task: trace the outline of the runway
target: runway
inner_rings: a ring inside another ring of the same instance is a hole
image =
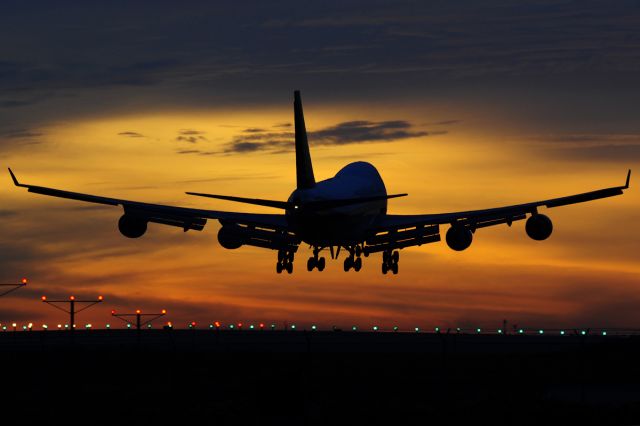
[[[103,330],[0,332],[0,356],[4,367],[3,382],[8,395],[14,395],[12,406],[28,411],[32,406],[58,413],[67,406],[84,415],[99,415],[101,420],[143,419],[149,422],[181,419],[194,424],[197,417],[211,418],[210,424],[307,424],[350,423],[438,424],[489,419],[494,423],[582,422],[616,424],[635,423],[640,417],[640,336],[565,335],[561,336],[329,331],[238,331],[197,329],[191,330]]]

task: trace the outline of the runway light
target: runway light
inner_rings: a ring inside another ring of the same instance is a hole
[[[221,325],[219,321],[215,321],[214,324],[216,328],[216,329],[220,328]]]
[[[229,329],[234,329],[234,325],[233,324],[229,324],[228,328],[229,326]]]
[[[42,327],[45,331],[46,330],[48,329],[48,325],[47,324],[43,324]]]
[[[47,297],[43,295],[41,298],[41,299],[43,302],[46,301]]]
[[[586,331],[584,330],[582,330],[581,333],[581,335],[586,335]]]
[[[73,300],[71,301],[75,300],[75,296],[71,295],[73,296],[70,296],[70,300]]]
[[[106,324],[106,329],[110,329],[111,325],[110,327],[110,324]]]
[[[92,324],[86,324],[85,327],[86,329],[90,329],[92,328]]]
[[[152,328],[152,324],[150,322],[148,325],[147,323],[147,328],[150,329]]]
[[[416,333],[419,333],[420,331],[419,327],[415,327],[415,329],[414,329]]]
[[[112,310],[111,313],[111,315],[115,315],[116,314],[116,310]]]
[[[254,329],[254,325],[252,324],[249,326],[250,330],[253,330]]]
[[[134,312],[137,314],[141,314],[141,310],[139,309],[138,309]]]
[[[523,334],[524,333],[524,329],[519,329],[518,332],[519,334]]]
[[[99,296],[98,297],[98,301],[103,301],[103,296],[101,295]]]
[[[162,311],[161,309],[161,314],[164,315],[168,312],[166,311],[168,310],[164,309]]]
[[[265,323],[260,323],[259,326],[260,330],[263,330],[265,325],[263,324]]]
[[[28,283],[28,279],[25,277],[24,276],[21,280],[21,282],[24,286],[25,285]]]
[[[133,326],[131,324],[127,324],[127,328],[129,329]]]
[[[394,332],[397,332],[399,328],[398,326],[394,326],[393,329]]]
[[[2,326],[2,330],[5,331],[6,331],[7,327],[6,326]]]
[[[296,325],[294,324],[292,324],[291,327],[292,330],[295,330],[296,329]]]
[[[481,329],[479,328],[477,328],[476,331],[478,334],[481,333]]]
[[[316,325],[312,325],[311,327],[312,331],[316,331],[317,330],[317,326]]]
[[[194,321],[193,320],[190,324],[190,328],[195,328],[196,326],[196,322]]]
[[[560,335],[565,335],[565,331],[563,330],[561,330],[560,333]]]
[[[603,329],[602,334],[604,336],[608,335],[607,334],[607,331],[604,331]]]
[[[503,332],[503,330],[501,329],[499,329],[497,330],[498,334],[502,334]]]
[[[214,328],[214,325],[213,324],[209,324],[209,328],[212,329]]]
[[[28,326],[27,326],[29,330],[31,330],[33,326],[33,323],[28,323]]]
[[[27,328],[27,326],[25,325],[22,326],[23,331],[25,331]]]
[[[271,324],[270,326],[271,330],[275,330],[276,326],[275,324]]]
[[[461,332],[461,328],[459,327],[457,327],[456,330],[457,333],[460,333]]]
[[[544,330],[542,329],[540,329],[539,332],[540,335],[544,334]]]
[[[352,331],[357,331],[357,326],[353,325],[355,326],[352,326]]]
[[[378,326],[373,326],[372,328],[374,332],[377,331],[378,331]]]
[[[62,328],[62,324],[57,324],[57,328],[60,329]]]
[[[440,328],[439,327],[435,327],[435,332],[438,333],[440,332]]]

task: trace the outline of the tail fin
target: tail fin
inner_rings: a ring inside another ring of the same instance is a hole
[[[308,142],[301,99],[299,90],[294,91],[294,110],[295,132],[296,165],[297,181],[297,189],[307,189],[315,186],[315,181]]]

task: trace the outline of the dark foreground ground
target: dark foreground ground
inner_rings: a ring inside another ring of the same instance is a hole
[[[0,332],[0,358],[2,362],[2,392],[0,402],[4,419],[15,416],[19,420],[1,424],[33,424],[39,420],[54,424],[235,424],[239,425],[338,424],[529,424],[640,424],[640,336],[511,336],[458,334],[267,331],[149,330],[66,331]]]

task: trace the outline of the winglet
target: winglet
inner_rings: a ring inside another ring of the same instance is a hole
[[[626,180],[626,185],[625,183],[624,189],[628,189],[629,187],[631,171],[631,169],[629,169],[628,172]]]
[[[15,175],[9,167],[8,169],[15,186],[21,187],[25,187],[28,185],[20,184],[18,181]]]

